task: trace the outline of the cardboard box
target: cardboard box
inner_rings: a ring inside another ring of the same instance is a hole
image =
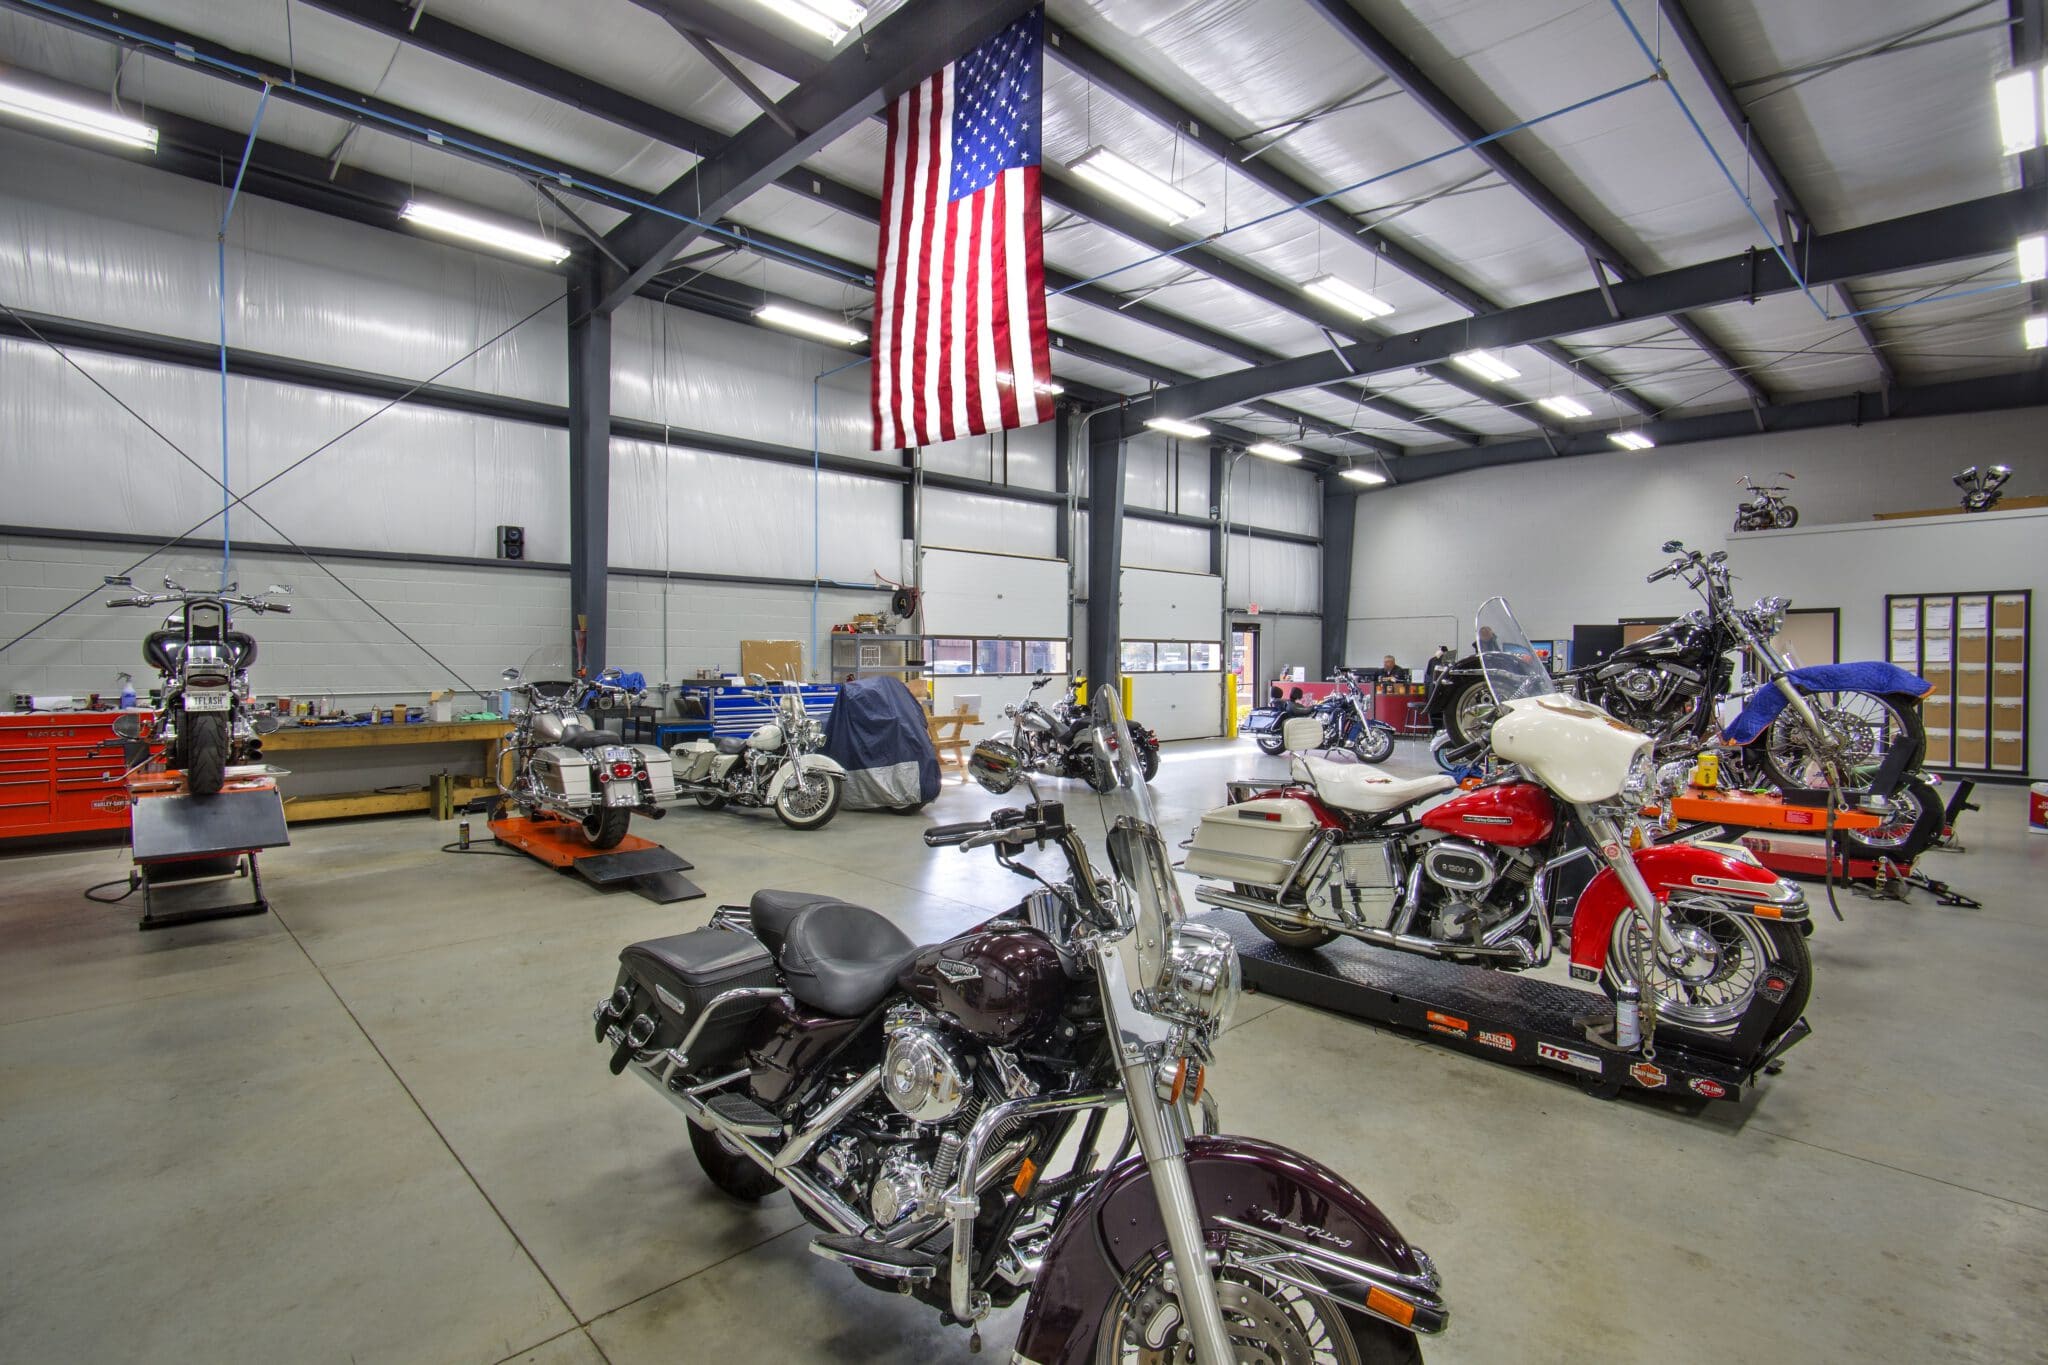
[[[743,675],[757,674],[768,680],[800,680],[804,677],[803,643],[795,640],[741,640],[740,671]]]

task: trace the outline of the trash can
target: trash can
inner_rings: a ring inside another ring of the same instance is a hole
[[[2028,830],[2032,833],[2048,834],[2048,782],[2034,783],[2030,789]]]

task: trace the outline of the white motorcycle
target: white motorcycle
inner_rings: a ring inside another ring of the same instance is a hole
[[[557,651],[543,649],[530,658],[525,669],[509,668],[502,674],[514,728],[501,742],[491,768],[503,795],[516,804],[578,824],[593,848],[614,849],[626,835],[633,812],[660,819],[675,794],[672,763],[658,746],[627,744],[618,732],[600,727],[588,712],[593,707],[622,706],[638,695],[620,685],[618,669],[606,669],[595,681],[576,677]]]
[[[715,811],[729,804],[742,807],[772,807],[783,823],[794,829],[815,830],[829,823],[840,806],[846,771],[837,761],[816,751],[824,744],[823,726],[806,711],[798,684],[784,682],[775,698],[775,717],[746,736],[691,740],[671,749],[678,795],[694,795],[700,807]],[[760,700],[771,697],[764,680],[754,675]]]

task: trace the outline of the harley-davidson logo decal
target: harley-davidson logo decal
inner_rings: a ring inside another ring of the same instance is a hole
[[[941,958],[936,964],[936,971],[949,982],[959,983],[980,978],[982,972],[978,966],[966,962]]]
[[[1600,1059],[1593,1055],[1545,1042],[1539,1042],[1537,1047],[1538,1057],[1598,1075],[1603,1069]]]
[[[1466,823],[1504,826],[1513,824],[1513,817],[1504,816],[1472,815],[1461,815],[1461,820]]]
[[[1516,1039],[1512,1033],[1497,1031],[1480,1031],[1472,1034],[1472,1040],[1477,1043],[1510,1053],[1516,1049]]]
[[[1688,1081],[1689,1088],[1702,1097],[1710,1099],[1720,1099],[1726,1097],[1727,1089],[1723,1084],[1707,1078],[1695,1077]]]
[[[126,809],[128,804],[128,799],[123,796],[107,796],[93,803],[96,809],[108,812],[114,812]]]
[[[1424,1016],[1428,1027],[1431,1031],[1458,1038],[1465,1038],[1469,1029],[1469,1022],[1461,1018],[1433,1010],[1427,1010]]]
[[[1668,1079],[1668,1075],[1652,1062],[1638,1062],[1629,1067],[1629,1074],[1637,1083],[1645,1088],[1653,1089],[1662,1088]]]
[[[1766,898],[1775,889],[1775,885],[1735,880],[1708,875],[1696,874],[1690,878],[1692,886],[1752,898]]]

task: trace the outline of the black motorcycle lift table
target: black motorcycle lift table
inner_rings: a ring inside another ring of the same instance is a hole
[[[1612,1006],[1604,995],[1508,972],[1465,966],[1377,948],[1342,936],[1316,951],[1291,949],[1275,944],[1238,912],[1217,910],[1196,919],[1229,935],[1237,946],[1244,983],[1264,994],[1419,1034],[1430,1041],[1489,1061],[1567,1073],[1594,1097],[1611,1098],[1626,1090],[1713,1100],[1738,1100],[1746,1086],[1811,1029],[1802,1017],[1766,1050],[1761,1037],[1774,1018],[1771,1010],[1756,1009],[1724,1043],[1692,1038],[1679,1047],[1668,1033],[1656,1043],[1654,1059],[1589,1042],[1581,1020],[1611,1021]],[[1789,974],[1775,972],[1761,989],[1766,999],[1781,1001],[1794,984]]]
[[[190,795],[180,773],[156,774],[131,779],[131,851],[135,866],[129,881],[143,893],[144,908],[139,931],[265,913],[271,908],[261,885],[257,851],[290,844],[283,809],[274,780],[267,776],[230,777],[220,792],[206,797]],[[249,882],[249,900],[222,899],[224,888],[244,878]]]
[[[658,843],[628,833],[614,849],[593,848],[575,823],[546,814],[525,815],[511,814],[492,819],[489,826],[495,839],[561,871],[573,871],[601,891],[623,886],[656,903],[669,904],[703,897],[706,893],[681,873],[694,868],[692,863]]]

